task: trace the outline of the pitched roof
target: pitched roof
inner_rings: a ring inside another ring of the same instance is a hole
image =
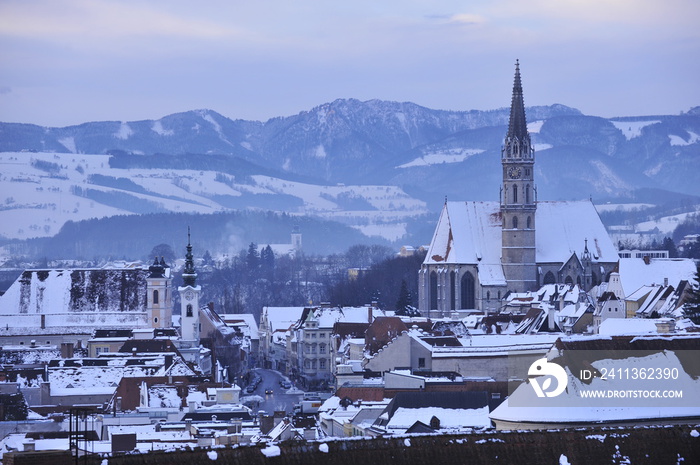
[[[499,202],[486,202],[469,201],[465,202],[446,202],[443,208],[424,264],[472,264],[478,266],[481,284],[494,285],[505,284],[501,263],[501,248],[502,242],[501,231],[502,221]],[[591,201],[557,201],[555,202],[538,202],[535,222],[537,226],[536,243],[536,259],[538,263],[566,263],[573,254],[580,255],[583,251],[587,241],[593,260],[599,262],[616,262],[618,258],[617,251],[609,237]]]

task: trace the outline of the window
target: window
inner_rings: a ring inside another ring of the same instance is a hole
[[[517,229],[518,227],[518,220],[517,216],[514,216],[512,220],[512,225],[513,229]]]
[[[526,221],[526,225],[527,229],[531,229],[531,218],[532,217],[528,216]]]
[[[323,344],[323,343],[319,345],[319,353],[321,354],[325,354],[326,352],[326,344]]]
[[[317,346],[315,343],[311,345],[311,353],[314,353],[314,355],[317,351]]]
[[[154,317],[154,323],[158,323],[158,317]]]
[[[421,357],[422,358],[418,358],[418,368],[425,368],[425,358]]]
[[[437,273],[434,271],[430,273],[429,280],[429,293],[430,309],[432,310],[438,308],[438,292]]]
[[[319,338],[325,338],[325,333],[319,333]]]
[[[193,315],[193,308],[191,304],[188,304],[186,308],[186,316],[188,317],[192,317]]]
[[[518,203],[518,196],[517,187],[515,184],[513,187],[513,203]]]
[[[158,290],[154,290],[153,293],[153,304],[159,304],[159,294]]]
[[[528,184],[525,188],[525,203],[528,204],[530,203],[530,187]]]
[[[324,359],[320,359],[319,362],[319,368],[323,370],[327,369],[326,368],[326,360]]]
[[[316,338],[317,337],[316,333],[312,333],[311,336],[312,338]]]

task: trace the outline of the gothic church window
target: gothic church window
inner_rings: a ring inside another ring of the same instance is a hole
[[[517,203],[518,201],[518,196],[517,187],[515,184],[513,187],[513,203]]]
[[[456,278],[455,273],[453,270],[450,274],[450,291],[449,289],[450,297],[450,309],[455,311],[456,307],[456,294],[455,290]]]
[[[525,203],[528,204],[530,203],[530,186],[528,185],[526,185],[525,190]]]
[[[475,308],[475,282],[474,278],[472,274],[467,271],[463,276],[461,280],[460,286],[461,294],[461,309],[471,309]]]
[[[518,220],[517,216],[514,216],[512,220],[512,225],[513,229],[517,229],[518,227]]]
[[[551,284],[555,284],[556,280],[554,274],[550,271],[549,271],[545,274],[543,282],[544,285]]]
[[[437,275],[435,271],[430,273],[429,284],[429,289],[430,309],[435,310],[438,308],[437,303],[438,299],[437,292],[438,285],[437,284]]]

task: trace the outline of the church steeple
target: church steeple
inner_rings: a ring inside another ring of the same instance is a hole
[[[516,65],[512,96],[508,131],[505,140],[503,151],[503,158],[532,158],[534,150],[532,149],[530,137],[527,128],[523,92],[519,65],[519,61],[516,59]]]
[[[194,262],[192,252],[191,240],[190,235],[190,229],[188,226],[188,243],[186,247],[186,256],[185,267],[183,271],[183,280],[184,286],[189,286],[196,287],[196,279],[197,275],[194,266]]]
[[[501,219],[502,223],[502,248],[501,259],[509,291],[520,292],[533,290],[537,287],[536,243],[535,239],[536,191],[534,180],[534,153],[527,125],[519,64],[516,60],[509,124],[502,151]]]

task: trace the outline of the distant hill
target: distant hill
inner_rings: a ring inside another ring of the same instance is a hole
[[[501,181],[500,153],[509,113],[507,108],[488,111],[451,111],[433,110],[410,103],[340,99],[295,115],[261,122],[230,119],[207,109],[169,115],[160,119],[131,122],[91,122],[63,128],[48,128],[28,124],[0,123],[0,186],[4,195],[0,199],[0,237],[22,239],[54,236],[65,222],[127,214],[176,213],[212,214],[235,210],[270,210],[297,216],[309,215],[342,223],[368,236],[378,236],[398,244],[409,240],[415,245],[429,241],[426,223],[435,216],[446,196],[452,200],[497,200]],[[671,192],[694,198],[700,195],[696,174],[700,168],[700,106],[680,115],[607,118],[586,115],[562,104],[526,108],[529,129],[536,147],[536,180],[539,200],[592,198],[596,202],[627,202],[641,192]]]

